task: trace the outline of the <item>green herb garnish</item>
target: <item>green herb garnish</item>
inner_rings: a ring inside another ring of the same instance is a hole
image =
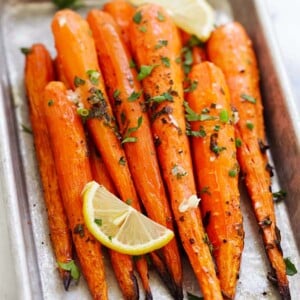
[[[133,102],[140,98],[140,97],[142,93],[142,91],[136,92],[134,90],[128,98],[128,101],[131,102]]]
[[[135,142],[137,141],[137,137],[132,137],[130,136],[131,134],[139,129],[142,123],[143,119],[143,117],[141,116],[138,118],[137,125],[138,126],[134,127],[128,128],[126,132],[125,136],[121,143],[123,144],[126,143],[131,142]]]
[[[78,281],[80,277],[80,271],[76,264],[74,260],[72,260],[66,263],[61,262],[57,261],[58,266],[62,269],[68,271],[70,271],[71,276],[74,280]]]
[[[31,53],[32,51],[32,49],[30,48],[23,47],[19,49],[21,50],[20,51],[25,55],[27,55]]]
[[[102,219],[94,219],[94,221],[98,226],[102,226]]]
[[[159,40],[157,44],[155,45],[155,49],[159,49],[168,45],[168,40]]]
[[[241,147],[242,145],[242,140],[240,138],[236,138],[235,140],[235,144],[237,148]]]
[[[77,76],[75,76],[74,81],[75,88],[76,87],[78,87],[85,84],[85,80],[84,80],[81,78]]]
[[[142,20],[142,15],[141,11],[137,11],[133,17],[133,21],[137,24],[140,24]]]
[[[252,122],[248,121],[246,123],[246,127],[250,130],[252,131],[254,127],[254,124]]]
[[[292,276],[296,274],[297,274],[297,270],[294,264],[293,264],[289,258],[284,258],[284,260],[286,267],[286,273],[288,276]]]
[[[229,115],[227,110],[223,109],[224,110],[221,110],[219,115],[220,119],[221,122],[223,123],[227,123],[229,120]]]
[[[150,75],[154,68],[158,66],[156,65],[141,65],[140,71],[138,75],[137,76],[137,80],[139,80],[139,81],[144,79],[145,78]]]
[[[99,80],[100,74],[98,71],[94,70],[88,70],[86,73],[89,78],[90,82],[94,85],[98,85],[99,84]]]
[[[245,94],[241,94],[240,97],[245,100],[251,103],[255,104],[256,103],[256,99],[252,96]]]
[[[165,17],[159,10],[157,14],[157,19],[162,22],[165,21]]]
[[[170,59],[167,57],[161,57],[161,60],[163,64],[167,67],[170,67]]]

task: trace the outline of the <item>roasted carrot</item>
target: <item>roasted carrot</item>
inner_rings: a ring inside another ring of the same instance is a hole
[[[62,67],[61,61],[60,61],[59,57],[56,57],[54,61],[55,71],[57,80],[64,83],[65,87],[68,89],[70,88],[66,79],[65,73]]]
[[[187,133],[192,136],[192,149],[199,194],[201,195],[201,211],[216,262],[222,293],[226,299],[234,299],[236,284],[239,272],[243,243],[244,234],[240,206],[238,183],[239,166],[236,157],[236,151],[234,131],[234,126],[231,120],[230,98],[228,88],[222,71],[210,62],[204,62],[193,67],[189,76],[190,80],[197,84],[196,88],[187,94],[187,118],[190,122],[191,129]]]
[[[139,204],[138,199],[128,166],[121,163],[122,159],[126,156],[121,144],[117,128],[110,104],[106,94],[105,87],[97,59],[97,55],[92,34],[87,22],[78,14],[70,10],[63,10],[56,13],[52,23],[52,27],[57,51],[62,63],[63,69],[70,86],[75,90],[76,87],[81,96],[84,107],[88,110],[87,123],[88,131],[102,157],[107,169],[110,174],[119,195],[124,201],[130,200],[133,207],[139,210]],[[143,283],[148,298],[152,297],[149,283],[147,261],[143,258],[138,261],[137,268]]]
[[[128,1],[124,0],[113,0],[109,2],[108,2],[103,6],[103,10],[108,13],[112,16],[119,27],[120,29],[122,38],[128,49],[130,49],[130,47],[129,25],[132,20],[133,14],[135,10],[134,8]]]
[[[122,163],[128,163],[137,190],[149,217],[155,221],[171,229],[173,229],[171,212],[166,195],[157,160],[148,116],[144,108],[146,104],[142,94],[134,101],[130,100],[135,93],[140,93],[141,89],[141,85],[136,78],[137,74],[134,68],[130,68],[130,56],[119,35],[117,26],[112,17],[107,13],[97,10],[92,10],[88,15],[87,19],[92,30],[101,67],[105,81],[109,97],[117,119],[127,159]],[[181,262],[176,240],[174,239],[160,251],[162,258],[166,265],[166,269],[162,275],[175,298],[182,298],[182,275]],[[129,129],[135,127],[139,124],[137,129],[128,136]],[[166,277],[166,271],[170,275]]]
[[[61,263],[69,263],[72,259],[72,246],[71,237],[65,214],[57,179],[53,156],[51,151],[48,131],[44,120],[43,105],[43,92],[45,87],[50,81],[54,80],[54,73],[52,61],[49,53],[43,44],[36,44],[31,47],[30,51],[26,56],[25,79],[26,90],[29,103],[30,118],[32,126],[35,148],[43,189],[45,203],[47,211],[50,235],[55,256],[57,261]],[[67,291],[71,280],[71,272],[58,268],[65,288]]]
[[[133,265],[132,259],[127,255],[122,254],[112,250],[109,250],[110,259],[115,273],[117,277],[117,280],[123,295],[125,299],[139,299],[139,294],[137,280],[134,274]],[[117,195],[117,193],[111,178],[103,161],[100,155],[93,144],[90,141],[89,150],[89,157],[92,171],[93,179],[106,188],[113,194]]]
[[[153,135],[162,172],[170,198],[173,212],[183,246],[188,256],[204,295],[205,299],[222,299],[219,281],[216,275],[212,258],[208,246],[205,242],[205,235],[198,206],[193,200],[197,197],[188,139],[185,133],[185,120],[183,106],[183,89],[182,84],[183,76],[180,64],[177,59],[180,55],[181,45],[178,31],[171,19],[161,7],[154,5],[144,5],[137,9],[135,16],[130,28],[131,41],[135,59],[141,69],[147,69],[151,66],[151,72],[146,72],[143,81],[143,90],[150,105],[149,112]],[[147,27],[145,32],[139,30],[140,25]]]
[[[69,225],[72,231],[72,237],[84,276],[88,284],[91,293],[94,299],[107,299],[107,288],[104,271],[104,267],[100,245],[88,231],[85,226],[82,211],[82,203],[81,194],[84,187],[88,182],[92,180],[92,176],[88,157],[88,153],[83,126],[80,118],[76,111],[75,105],[67,99],[66,88],[61,82],[51,82],[46,86],[44,96],[44,106],[45,116],[50,137],[50,141],[55,163],[58,180]]]
[[[279,289],[282,299],[290,299],[290,294],[288,280],[286,274],[286,270],[282,252],[280,245],[280,237],[275,218],[274,207],[270,186],[271,182],[270,175],[266,168],[266,158],[264,153],[260,149],[261,141],[264,140],[264,129],[262,111],[262,107],[259,89],[259,81],[257,64],[252,44],[244,28],[238,23],[230,23],[216,29],[208,42],[207,48],[208,54],[210,59],[223,70],[230,90],[232,105],[238,110],[239,116],[239,120],[235,127],[236,137],[241,141],[241,145],[238,149],[238,158],[241,169],[245,177],[245,181],[252,203],[256,218],[261,230],[266,250],[272,269],[275,272],[267,277],[273,281],[277,281]]]

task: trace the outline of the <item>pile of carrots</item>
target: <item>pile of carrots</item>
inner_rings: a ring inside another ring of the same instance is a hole
[[[83,274],[94,299],[108,299],[101,246],[88,231],[83,221],[81,192],[87,182],[95,180],[157,222],[177,232],[177,238],[158,251],[149,254],[153,265],[175,299],[183,299],[181,254],[179,246],[185,250],[205,299],[234,299],[244,241],[244,234],[238,186],[239,172],[243,175],[272,269],[269,276],[278,286],[282,299],[290,299],[289,287],[276,223],[267,162],[262,103],[260,94],[257,64],[250,40],[242,26],[236,22],[217,27],[205,45],[194,37],[178,29],[163,8],[149,3],[136,9],[123,0],[116,0],[105,4],[102,10],[92,9],[85,20],[77,13],[67,9],[56,12],[52,22],[52,28],[57,54],[53,61],[44,45],[38,44],[32,46],[26,56],[25,82],[36,151],[48,214],[50,232],[59,271],[67,291],[77,269],[72,256],[74,245]],[[143,257],[135,258],[109,250],[111,262],[124,299],[139,299],[139,289],[135,269],[140,277],[147,299],[152,299],[147,260]],[[192,201],[201,197],[200,203]]]

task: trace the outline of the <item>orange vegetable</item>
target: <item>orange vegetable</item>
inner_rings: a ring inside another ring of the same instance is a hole
[[[52,27],[57,51],[62,63],[66,78],[72,88],[77,90],[81,96],[85,109],[88,109],[88,118],[86,122],[90,135],[102,157],[108,171],[113,181],[119,196],[125,201],[130,200],[133,207],[139,210],[139,204],[138,199],[128,166],[121,164],[121,160],[125,157],[125,153],[121,145],[116,125],[110,104],[107,97],[101,72],[98,64],[95,46],[91,31],[86,21],[78,14],[70,10],[61,10],[55,14],[52,24]],[[138,261],[137,267],[147,294],[151,296],[148,274],[147,261],[143,258]]]
[[[150,104],[149,112],[153,135],[162,172],[170,197],[172,209],[183,246],[188,256],[204,295],[205,299],[222,299],[219,281],[216,275],[212,258],[208,246],[205,242],[205,235],[201,220],[199,208],[186,203],[196,198],[196,191],[188,139],[186,135],[185,120],[183,108],[183,89],[182,85],[183,77],[180,64],[176,61],[180,55],[181,45],[177,28],[165,11],[161,7],[154,5],[143,5],[136,11],[134,20],[130,28],[131,43],[135,58],[139,66],[152,66],[152,70],[142,80],[144,92],[147,100]],[[140,25],[147,27],[145,32],[139,30]]]
[[[102,10],[110,14],[114,19],[117,25],[119,26],[122,38],[124,42],[128,48],[128,50],[130,46],[129,25],[132,20],[133,14],[135,10],[134,8],[128,1],[124,0],[112,0],[112,1],[105,3]]]
[[[195,90],[187,94],[188,105],[194,111],[186,117],[199,120],[190,122],[191,126],[192,144],[195,171],[201,198],[201,210],[210,242],[213,247],[213,252],[216,262],[222,293],[228,299],[234,299],[236,283],[239,273],[244,234],[240,207],[238,183],[239,166],[237,162],[234,132],[234,127],[230,120],[231,116],[230,99],[228,88],[222,71],[211,63],[204,62],[193,67],[189,76],[190,80],[197,83]]]
[[[53,64],[49,53],[43,44],[36,44],[31,47],[30,51],[26,56],[25,79],[26,91],[28,96],[30,117],[33,133],[35,148],[43,189],[45,203],[47,210],[50,236],[55,255],[57,261],[63,263],[69,263],[72,259],[72,246],[71,237],[65,214],[60,192],[52,153],[50,145],[48,130],[44,120],[43,103],[43,91],[46,85],[54,79]],[[59,271],[62,278],[65,289],[68,289],[71,279],[70,272],[59,268]]]
[[[50,137],[50,141],[55,163],[58,179],[64,205],[76,250],[84,276],[87,282],[91,293],[94,299],[107,299],[107,287],[105,279],[103,260],[100,245],[88,231],[84,223],[82,211],[82,203],[81,194],[84,187],[92,178],[88,156],[88,151],[85,139],[85,134],[81,120],[76,111],[75,105],[68,100],[65,86],[59,82],[51,82],[45,87],[44,102],[45,115]]]
[[[112,250],[109,250],[110,259],[119,285],[123,295],[125,299],[139,299],[139,293],[136,276],[134,274],[132,258],[130,256],[122,254]],[[89,148],[90,152],[90,161],[93,177],[93,179],[106,188],[112,193],[116,195],[116,191],[110,176],[102,159],[100,155],[92,144],[91,142]]]
[[[278,281],[279,291],[283,299],[290,299],[290,295],[288,281],[286,274],[286,269],[280,244],[280,237],[275,218],[274,207],[270,185],[271,181],[269,172],[266,169],[266,158],[264,153],[260,150],[260,145],[264,140],[264,129],[262,111],[262,106],[259,89],[259,80],[257,64],[251,41],[244,29],[240,24],[235,22],[223,26],[216,29],[208,42],[207,49],[208,55],[211,60],[223,70],[230,90],[232,105],[238,110],[239,116],[239,120],[236,125],[236,138],[241,139],[241,145],[238,149],[238,158],[241,169],[245,177],[245,181],[252,203],[256,218],[261,230],[266,251],[274,274],[268,278]]]
[[[123,139],[123,143],[127,159],[122,163],[127,164],[127,161],[139,195],[149,217],[155,221],[173,230],[172,221],[172,216],[166,195],[157,160],[149,122],[147,114],[143,108],[146,104],[142,94],[134,101],[129,101],[133,94],[141,92],[141,86],[136,78],[137,74],[134,68],[130,68],[129,64],[130,58],[127,50],[124,46],[120,38],[116,24],[110,15],[104,12],[97,10],[92,10],[88,15],[88,21],[93,33],[99,58],[100,66],[103,70],[103,74],[110,99],[117,118],[119,128]],[[172,282],[167,282],[174,297],[182,297],[182,274],[180,257],[175,238],[166,246],[160,250],[162,259],[166,265],[166,272],[170,272],[168,279]],[[130,128],[135,127],[141,122],[139,127],[127,137]]]

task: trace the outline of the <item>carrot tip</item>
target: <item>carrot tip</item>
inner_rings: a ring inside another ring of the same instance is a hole
[[[284,286],[279,286],[279,292],[281,296],[281,299],[284,300],[291,300],[291,296],[289,286],[287,285],[282,285]]]
[[[153,297],[151,291],[146,291],[145,298],[147,300],[153,300]]]
[[[67,291],[68,291],[71,281],[72,277],[70,271],[64,271],[63,276],[63,284],[66,292]]]

